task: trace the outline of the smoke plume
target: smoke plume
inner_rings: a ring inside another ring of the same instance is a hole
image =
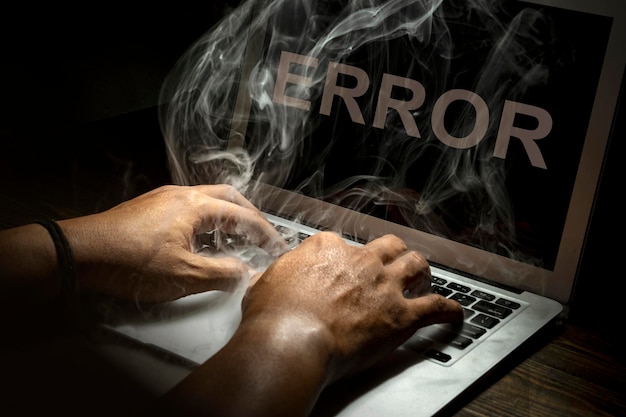
[[[570,71],[573,62],[585,60],[593,51],[577,50],[576,17],[528,3],[492,0],[247,0],[188,49],[163,85],[161,120],[173,181],[180,184],[230,183],[253,200],[257,181],[285,188],[492,251],[551,266],[563,223],[547,225],[537,202],[555,197],[546,210],[564,214],[572,184],[576,158],[561,158],[555,138],[570,137],[568,152],[580,154],[586,120],[568,121],[567,128],[557,122],[566,114],[559,104],[567,99],[567,83],[582,75],[592,78],[599,68]],[[540,183],[543,189],[523,185]]]

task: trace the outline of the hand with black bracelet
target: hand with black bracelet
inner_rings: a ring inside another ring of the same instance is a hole
[[[160,302],[172,300],[191,294],[211,290],[233,290],[242,279],[248,278],[249,268],[234,257],[206,256],[198,252],[197,236],[212,230],[245,236],[248,240],[276,257],[287,250],[286,243],[257,208],[233,188],[227,185],[200,185],[196,186],[163,186],[100,213],[58,221],[46,220],[0,232],[0,273],[3,298],[12,301],[32,301],[49,299],[76,288],[80,292],[96,292],[138,302]]]

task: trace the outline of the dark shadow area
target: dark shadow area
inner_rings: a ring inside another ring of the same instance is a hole
[[[169,182],[164,146],[159,127],[155,108],[148,108],[102,120],[44,133],[47,140],[42,140],[37,130],[22,130],[17,136],[3,136],[6,141],[0,173],[2,177],[2,189],[0,197],[4,207],[0,223],[4,227],[30,222],[41,217],[64,218],[101,211],[127,199]]]
[[[0,147],[0,228],[32,221],[36,217],[62,218],[99,211],[169,181],[156,109],[161,84],[176,61],[194,41],[221,19],[234,1],[215,1],[206,3],[149,6],[108,3],[104,6],[91,6],[85,10],[68,5],[35,6],[28,4],[13,5],[3,16],[7,23],[0,28],[0,51],[3,63],[0,69]]]
[[[610,141],[606,150],[607,154],[591,222],[577,282],[570,307],[570,321],[593,330],[605,333],[607,337],[620,341],[625,341],[623,332],[615,330],[615,320],[622,315],[622,299],[621,282],[624,276],[622,260],[625,245],[622,239],[626,232],[623,219],[624,212],[621,203],[624,186],[623,157],[625,149],[626,135],[626,86],[622,83],[618,113],[615,118]]]

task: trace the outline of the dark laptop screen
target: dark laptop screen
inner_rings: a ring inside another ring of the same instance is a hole
[[[256,172],[264,181],[356,210],[550,269],[554,266],[599,79],[612,21],[608,17],[515,1],[495,2],[478,7],[475,2],[451,1],[431,5],[425,2],[382,2],[375,8],[356,10],[323,1],[305,3],[318,9],[305,9],[300,2],[273,15],[268,25],[262,57],[252,76],[269,75],[275,82],[266,90],[265,100],[253,102],[246,146],[258,157]]]
[[[245,2],[190,49],[164,86],[162,100],[167,103],[162,120],[175,181],[182,183],[230,182],[243,190],[251,178],[471,246],[550,270],[555,267],[581,157],[592,112],[613,21],[611,17],[516,0],[488,1],[447,0],[346,1],[342,0],[273,1],[253,0]]]

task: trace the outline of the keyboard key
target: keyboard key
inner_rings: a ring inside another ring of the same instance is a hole
[[[460,335],[455,338],[449,342],[449,344],[459,349],[464,349],[470,345],[473,341],[473,340],[463,336]]]
[[[492,301],[496,298],[495,295],[487,293],[483,291],[479,290],[474,290],[471,294],[471,295],[484,300],[488,301]]]
[[[496,304],[481,300],[472,306],[473,309],[482,313],[488,314],[495,317],[499,319],[504,319],[512,313],[512,310],[510,309]]]
[[[464,308],[464,315],[465,319],[467,319],[473,316],[476,312],[470,309]]]
[[[470,320],[472,324],[473,323],[486,328],[490,329],[497,325],[500,321],[497,319],[493,317],[488,316],[484,314],[478,314],[478,315]]]
[[[452,282],[447,285],[447,288],[464,293],[467,293],[472,289],[468,287],[454,282]]]
[[[434,349],[431,349],[425,352],[426,356],[439,361],[445,363],[451,360],[452,358],[451,356],[445,353],[438,351]]]
[[[495,303],[499,305],[513,309],[518,309],[521,305],[518,303],[507,299],[501,298],[499,298]]]
[[[447,288],[436,285],[432,285],[431,288],[431,292],[435,294],[439,294],[445,297],[446,297],[454,292],[453,291]]]
[[[431,279],[431,282],[434,284],[440,285],[444,285],[448,282],[444,279],[439,277],[434,277],[434,275]]]
[[[463,334],[474,339],[477,339],[486,333],[486,330],[477,326],[468,323],[464,323],[461,332]]]
[[[475,302],[476,298],[470,296],[462,293],[456,293],[449,297],[449,298],[454,300],[458,302],[463,306],[468,306]]]
[[[274,225],[274,228],[278,231],[281,236],[289,236],[294,234],[294,232],[292,229],[285,226],[279,225]]]
[[[460,349],[464,349],[472,343],[472,340],[459,334],[459,332],[462,328],[461,326],[447,325],[442,325],[429,328],[428,333],[424,332],[424,335],[443,344],[449,345]]]

